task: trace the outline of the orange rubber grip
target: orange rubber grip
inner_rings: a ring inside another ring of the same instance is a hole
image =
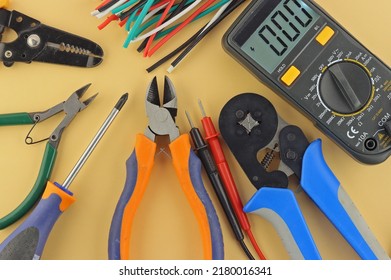
[[[137,178],[133,193],[124,210],[122,220],[120,240],[120,249],[121,259],[125,260],[129,259],[130,253],[130,249],[131,231],[134,218],[139,205],[147,187],[154,162],[156,147],[156,143],[152,141],[142,134],[137,134],[136,137],[135,151],[137,162]]]
[[[188,134],[183,134],[169,145],[171,152],[174,167],[181,186],[184,192],[196,218],[199,225],[199,229],[201,234],[203,245],[204,259],[211,260],[212,258],[212,249],[211,230],[209,225],[208,216],[205,208],[202,202],[199,198],[196,192],[194,187],[190,176],[191,172],[189,167],[189,163],[191,148],[190,140]]]
[[[67,193],[63,190],[58,187],[53,183],[49,181],[48,180],[46,187],[46,188],[42,196],[42,199],[46,199],[50,197],[51,194],[55,194],[59,196],[61,198],[61,202],[59,205],[59,209],[62,213],[63,212],[72,204],[73,204],[76,199],[71,195]]]

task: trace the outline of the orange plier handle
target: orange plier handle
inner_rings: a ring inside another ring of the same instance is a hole
[[[174,167],[181,186],[193,211],[198,223],[203,245],[204,259],[224,259],[224,250],[223,241],[220,224],[215,210],[202,182],[201,173],[201,165],[200,161],[191,149],[190,140],[188,135],[182,135],[176,139],[169,145],[171,152]],[[125,260],[130,258],[130,245],[132,224],[137,210],[147,186],[154,162],[156,147],[156,143],[152,141],[143,134],[136,135],[136,142],[135,149],[127,162],[127,177],[124,189],[119,200],[113,217],[109,235],[109,259],[120,260]]]

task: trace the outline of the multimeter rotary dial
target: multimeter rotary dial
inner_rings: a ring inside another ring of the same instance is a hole
[[[374,91],[374,86],[369,72],[365,66],[358,62],[353,60],[341,60],[332,63],[324,69],[319,80],[318,91],[319,97],[325,106],[337,115],[353,115],[361,112],[369,104],[373,97]]]

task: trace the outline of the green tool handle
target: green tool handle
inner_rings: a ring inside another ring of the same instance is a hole
[[[47,143],[38,175],[38,176],[34,185],[30,192],[22,202],[19,206],[18,206],[11,212],[2,218],[0,220],[0,229],[4,229],[18,220],[28,212],[41,197],[45,188],[47,181],[48,181],[52,171],[57,153],[57,150],[49,143]]]
[[[34,120],[31,118],[30,114],[26,113],[13,113],[11,114],[0,114],[0,126],[23,125],[26,124],[34,124]]]

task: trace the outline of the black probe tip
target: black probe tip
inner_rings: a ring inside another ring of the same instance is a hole
[[[128,99],[128,93],[126,93],[122,95],[119,100],[115,106],[115,107],[118,111],[122,109],[123,105],[125,104]]]

